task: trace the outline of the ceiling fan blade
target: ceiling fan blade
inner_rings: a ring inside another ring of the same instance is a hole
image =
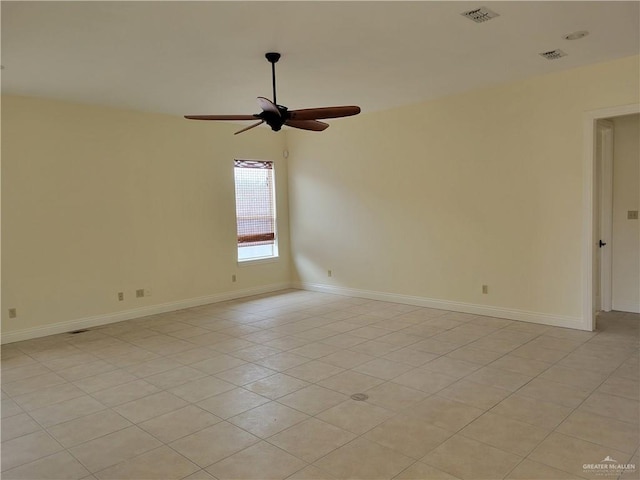
[[[325,107],[295,110],[289,111],[289,118],[293,120],[311,120],[343,117],[357,115],[362,110],[357,106],[337,106],[335,107]]]
[[[263,111],[267,112],[271,112],[276,114],[279,116],[281,115],[279,110],[277,106],[270,100],[264,97],[258,97],[257,99],[260,107]]]
[[[244,128],[234,133],[234,135],[235,135],[239,134],[256,127],[264,123],[264,120],[261,120],[261,121]]]
[[[200,120],[254,120],[259,117],[255,115],[185,115],[185,119]]]
[[[322,131],[329,127],[329,124],[322,122],[314,120],[287,120],[284,124],[291,127],[305,130],[318,131]]]

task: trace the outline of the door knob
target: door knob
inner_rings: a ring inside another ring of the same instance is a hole
[[[606,245],[607,245],[606,243],[601,240],[599,240],[599,247],[601,248]]]

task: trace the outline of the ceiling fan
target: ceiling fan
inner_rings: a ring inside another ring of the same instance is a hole
[[[357,106],[345,106],[325,107],[296,110],[289,110],[284,106],[277,104],[276,93],[275,65],[281,57],[281,53],[270,52],[265,54],[266,59],[271,63],[272,71],[273,101],[263,97],[258,97],[257,100],[262,112],[258,114],[248,115],[186,115],[185,119],[200,120],[229,120],[233,121],[244,120],[260,120],[257,122],[234,133],[238,134],[244,132],[260,125],[266,123],[275,131],[279,131],[283,125],[305,130],[322,131],[329,127],[329,124],[317,120],[350,116],[360,113],[361,109]]]

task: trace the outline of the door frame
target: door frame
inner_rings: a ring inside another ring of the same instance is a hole
[[[600,180],[600,172],[596,172],[596,146],[597,124],[598,120],[632,114],[640,113],[640,104],[629,104],[585,112],[583,116],[583,209],[582,274],[582,296],[583,302],[582,329],[591,331],[595,330],[596,315],[594,303],[595,299],[594,290],[595,282],[601,279],[594,279],[594,249],[599,248],[597,244],[600,233],[595,231],[595,215],[601,214],[597,210],[596,199],[594,193],[594,182]]]

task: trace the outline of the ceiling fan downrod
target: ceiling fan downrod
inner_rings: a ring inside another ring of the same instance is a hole
[[[276,93],[276,86],[275,67],[275,63],[277,63],[281,56],[281,54],[276,52],[269,52],[265,54],[265,58],[271,63],[272,69],[272,76],[273,98],[273,103],[277,106]]]

